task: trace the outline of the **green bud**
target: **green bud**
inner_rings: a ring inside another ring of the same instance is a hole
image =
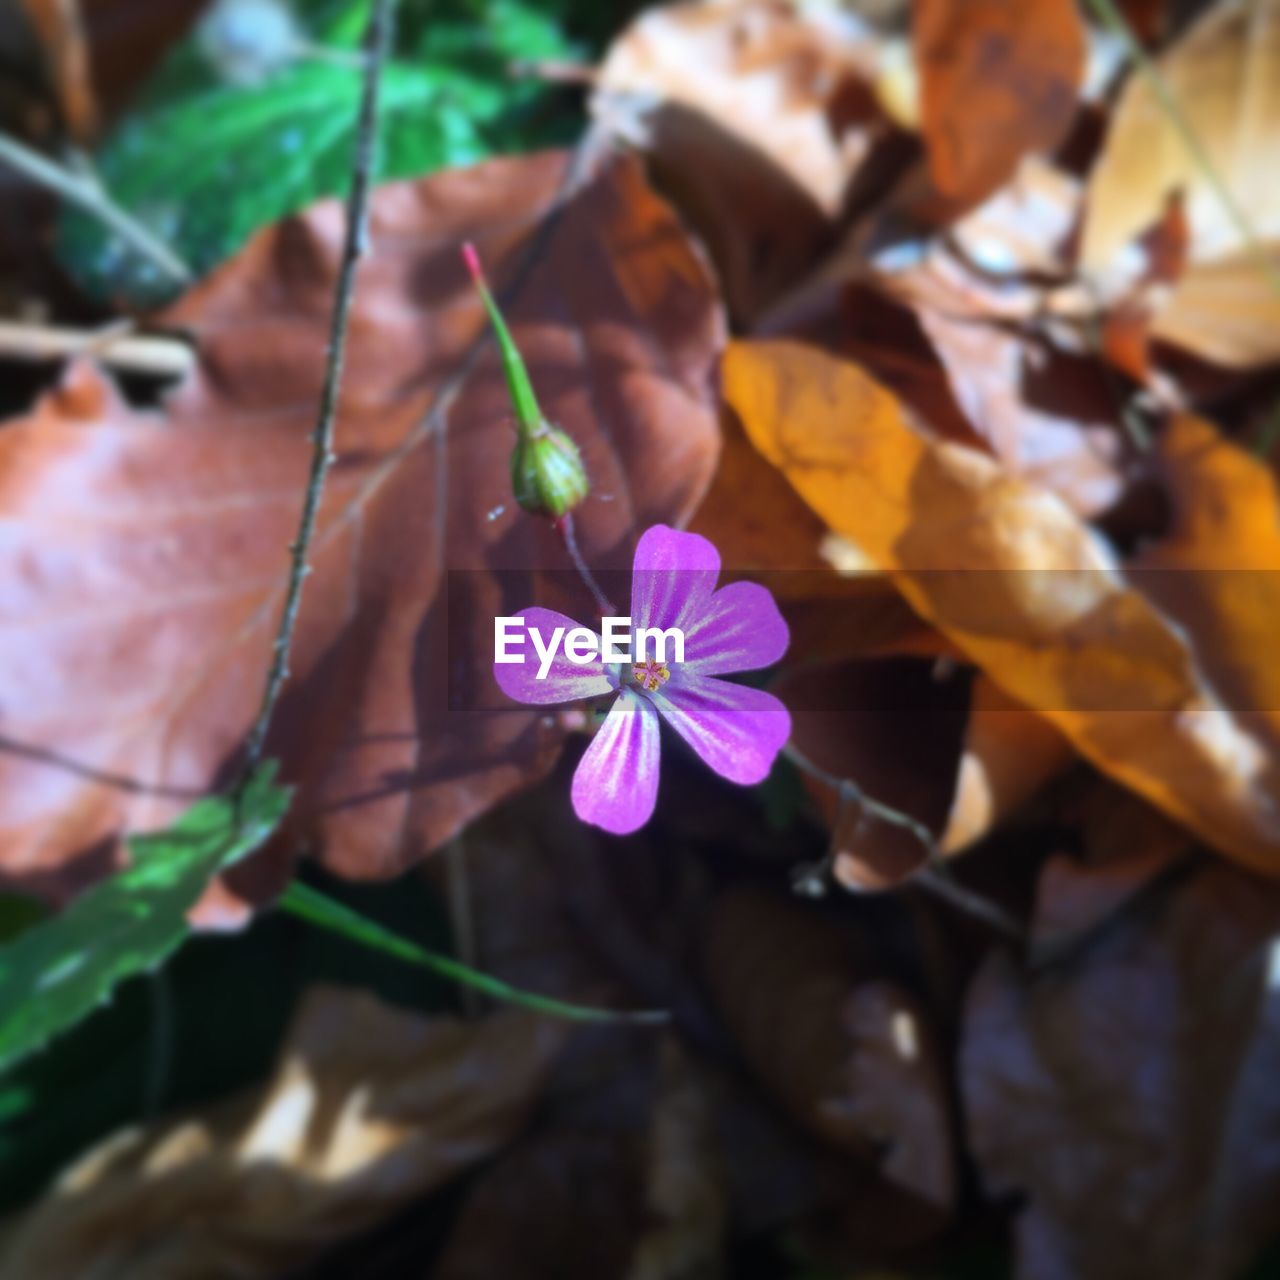
[[[487,286],[477,253],[469,242],[463,246],[463,257],[490,319],[499,347],[504,373],[515,412],[518,438],[511,460],[511,480],[515,499],[525,511],[559,520],[588,496],[589,484],[577,446],[565,432],[547,422],[542,416],[522,357]]]
[[[578,448],[565,432],[544,422],[537,433],[521,433],[511,458],[511,473],[514,496],[520,506],[531,513],[546,515],[557,520],[576,507],[588,494],[589,486]]]

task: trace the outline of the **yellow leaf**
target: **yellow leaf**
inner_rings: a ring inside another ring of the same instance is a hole
[[[1242,626],[1266,626],[1269,600],[1237,601],[1243,620],[1227,614],[1214,621],[1240,640],[1238,706],[1261,708],[1242,718],[1229,709],[1188,648],[1185,621],[1169,619],[1125,580],[1109,548],[1057,496],[1005,473],[997,461],[969,447],[928,439],[911,428],[894,397],[856,366],[791,341],[732,344],[724,363],[724,390],[757,448],[783,472],[815,511],[889,573],[917,612],[950,638],[1009,695],[1044,715],[1092,762],[1198,832],[1209,843],[1261,871],[1280,872],[1280,767],[1269,743],[1280,722],[1247,677],[1268,654]],[[1253,477],[1257,522],[1276,519],[1276,494]],[[1204,607],[1220,607],[1210,586]],[[1223,565],[1233,563],[1229,546],[1222,548]]]

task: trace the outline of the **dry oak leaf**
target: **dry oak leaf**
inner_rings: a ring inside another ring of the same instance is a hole
[[[120,1131],[97,1146],[63,1174],[52,1193],[11,1225],[0,1275],[7,1280],[78,1280],[90,1273],[105,1280],[196,1280],[207,1276],[270,1277],[293,1271],[345,1236],[361,1232],[490,1156],[520,1131],[568,1034],[567,1023],[511,1009],[474,1022],[427,1018],[384,1006],[367,994],[323,987],[310,991],[286,1040],[273,1076],[259,1091],[178,1119]]]
[[[538,570],[570,569],[556,535],[511,501],[508,464],[513,438],[507,394],[492,345],[476,346],[485,321],[456,252],[462,238],[475,239],[494,277],[546,412],[579,443],[594,491],[577,515],[588,558],[623,557],[636,530],[656,521],[681,522],[697,503],[714,467],[719,435],[708,382],[722,334],[719,306],[702,263],[672,213],[645,185],[636,162],[618,159],[567,185],[568,156],[554,151],[380,188],[371,204],[370,251],[359,273],[331,482],[322,508],[285,697],[267,745],[297,789],[295,827],[320,836],[325,863],[347,877],[392,875],[551,764],[560,736],[502,698],[490,676],[493,617],[529,603]],[[227,774],[261,697],[307,465],[342,231],[341,207],[328,201],[259,234],[239,256],[185,296],[163,320],[195,335],[199,367],[156,411],[132,410],[94,369],[80,365],[26,417],[0,428],[0,736],[0,866],[6,880],[63,895],[102,870],[100,853],[122,832],[156,827]]]
[[[1229,0],[1213,6],[1159,61],[1161,75],[1272,263],[1270,273],[1244,238],[1201,162],[1193,155],[1145,76],[1135,73],[1123,90],[1099,161],[1092,175],[1081,249],[1082,266],[1104,279],[1132,268],[1138,258],[1132,249],[1141,232],[1158,222],[1168,197],[1181,191],[1190,230],[1188,268],[1152,321],[1152,334],[1212,361],[1239,368],[1280,359],[1280,292],[1275,284],[1280,256],[1280,198],[1274,176],[1280,163],[1280,0]]]
[[[1267,661],[1267,650],[1253,651],[1232,669],[1247,688],[1214,687],[1208,677],[1209,660],[1188,648],[1188,636],[1221,629],[1226,619],[1167,617],[1123,577],[1111,549],[1054,494],[1007,474],[995,460],[977,450],[928,438],[911,427],[895,399],[857,366],[792,342],[733,343],[724,362],[725,392],[754,442],[826,521],[891,573],[913,608],[953,641],[1011,697],[1048,718],[1087,759],[1199,833],[1208,843],[1260,871],[1280,872],[1280,758],[1269,746],[1276,714],[1257,698],[1264,690],[1247,676]],[[1278,518],[1274,484],[1259,485],[1262,523]],[[1261,617],[1273,617],[1263,592],[1254,598]],[[1247,599],[1230,599],[1254,623]],[[1221,609],[1218,600],[1201,596],[1201,608]],[[1226,567],[1233,563],[1231,547],[1219,548]],[[1237,642],[1233,625],[1224,644]],[[1257,567],[1244,556],[1234,564]]]
[[[1028,974],[1008,953],[990,955],[969,990],[960,1070],[974,1154],[991,1194],[1017,1193],[1026,1202],[1017,1215],[1018,1275],[1029,1280],[1133,1280],[1158,1274],[1220,1280],[1238,1276],[1275,1232],[1275,1205],[1280,1192],[1280,1113],[1274,1088],[1280,1053],[1274,976],[1280,963],[1280,895],[1275,887],[1230,866],[1206,861],[1195,875],[1166,882],[1093,939],[1073,961]],[[1089,928],[1099,903],[1123,891],[1124,865],[1086,868],[1063,856],[1047,865],[1039,890],[1037,932],[1047,911],[1060,932],[1064,902],[1082,909],[1081,928]],[[1136,848],[1132,879],[1140,888],[1152,875],[1145,849]]]
[[[1085,63],[1086,39],[1076,0],[1035,0],[1035,4],[1007,0],[917,0],[912,9],[912,38],[920,85],[920,116],[931,176],[940,193],[956,204],[977,204],[1010,178],[1026,152],[1051,150],[1062,140],[1075,114]]]

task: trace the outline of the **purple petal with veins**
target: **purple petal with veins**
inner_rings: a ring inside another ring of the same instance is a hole
[[[785,653],[789,639],[788,628],[770,592],[758,583],[734,582],[715,592],[699,615],[685,629],[684,671],[709,676],[759,669],[777,663]]]
[[[692,674],[679,669],[659,692],[649,695],[663,717],[716,773],[738,784],[756,784],[768,776],[776,756],[790,735],[790,715],[781,700],[765,691],[711,677]]]
[[[526,633],[522,649],[513,645],[513,652],[523,652],[524,661],[512,664],[494,662],[494,673],[497,683],[507,695],[519,702],[535,705],[547,705],[582,700],[610,693],[614,688],[598,658],[584,665],[575,664],[567,658],[562,645],[552,661],[544,679],[537,678],[541,663],[531,637]],[[513,615],[525,619],[526,631],[533,626],[549,642],[556,628],[563,627],[565,634],[583,625],[559,612],[533,606]]]
[[[661,524],[648,529],[638,541],[634,555],[631,600],[632,629],[653,626],[664,628],[680,626],[686,629],[706,604],[714,590],[720,569],[720,557],[713,544],[699,535],[677,531]]]
[[[647,822],[655,807],[659,772],[659,719],[652,703],[639,694],[624,689],[582,757],[572,780],[571,799],[578,818],[618,835],[632,833]]]

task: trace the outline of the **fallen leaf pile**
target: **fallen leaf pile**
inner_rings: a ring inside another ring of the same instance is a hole
[[[206,889],[195,919],[251,949],[290,877],[316,875],[343,901],[393,904],[409,885],[440,904],[457,958],[515,987],[592,1008],[666,1011],[665,1024],[563,1024],[460,995],[457,1013],[399,1010],[317,973],[266,1080],[231,1097],[96,1130],[99,1142],[0,1226],[3,1277],[315,1276],[666,1280],[742,1276],[1232,1280],[1274,1272],[1277,1252],[1280,886],[1280,199],[1280,0],[1139,0],[1115,6],[1147,51],[1135,62],[1103,6],[1068,0],[695,0],[601,16],[593,67],[530,57],[514,102],[537,102],[546,82],[576,84],[579,143],[379,185],[358,280],[337,437],[283,700],[266,745],[294,799],[277,837]],[[341,206],[324,201],[268,226],[144,325],[194,349],[194,372],[169,387],[116,378],[88,354],[12,385],[0,434],[0,883],[58,908],[120,867],[128,838],[160,828],[235,776],[263,689],[306,477],[343,227]],[[791,630],[786,657],[758,680],[788,704],[794,736],[766,782],[745,790],[709,774],[671,741],[655,817],[624,840],[575,821],[568,784],[594,722],[587,707],[543,716],[505,701],[491,679],[493,618],[536,602],[590,619],[593,606],[559,529],[521,510],[510,493],[511,411],[498,357],[458,251],[475,242],[546,413],[580,447],[591,492],[572,520],[583,558],[613,590],[641,531],[661,521],[711,538],[728,578],[767,585]],[[90,96],[71,53],[47,63],[67,126],[85,141],[119,117],[116,90]],[[588,31],[584,7],[556,0],[565,32]],[[66,12],[29,4],[46,28]],[[85,57],[103,56],[95,17]]]

